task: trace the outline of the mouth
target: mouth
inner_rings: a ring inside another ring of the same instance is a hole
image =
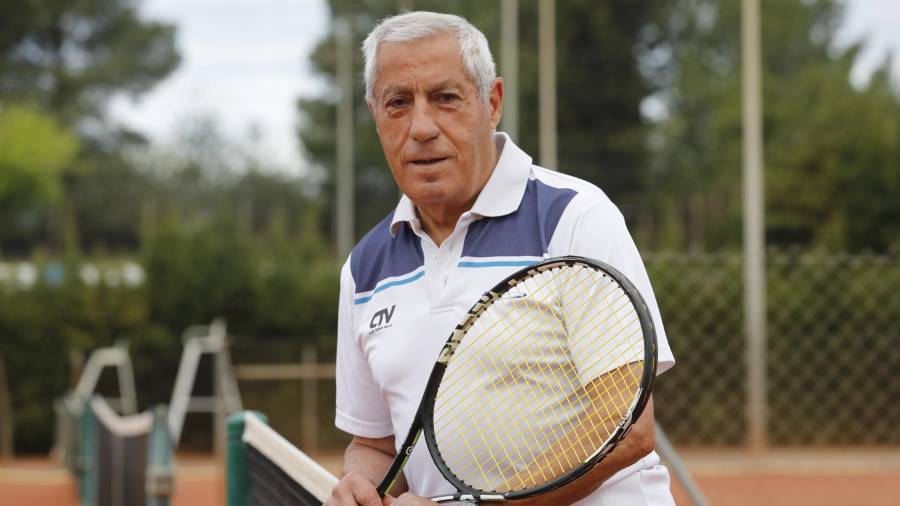
[[[435,165],[448,159],[448,157],[436,157],[434,158],[423,158],[411,160],[409,163],[416,166],[425,167]]]

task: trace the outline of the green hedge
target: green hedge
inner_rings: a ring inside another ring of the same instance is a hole
[[[129,338],[141,408],[169,400],[181,351],[180,333],[186,326],[225,317],[234,340],[231,358],[237,363],[298,362],[304,345],[315,344],[324,363],[333,359],[340,267],[317,236],[300,230],[290,235],[276,230],[250,233],[228,220],[183,222],[165,218],[145,234],[141,256],[135,259],[145,268],[145,282],[138,285],[105,281],[87,285],[77,272],[87,260],[73,255],[63,261],[62,276],[41,276],[30,290],[0,280],[0,352],[5,358],[12,396],[18,452],[44,452],[52,444],[52,401],[70,387],[69,350],[88,352],[123,337]],[[900,338],[900,258],[771,252],[768,261],[768,359],[771,443],[779,445],[809,445],[900,444],[900,412],[895,401],[900,392],[900,358],[896,344]],[[676,442],[683,445],[740,445],[746,440],[743,293],[741,258],[735,255],[646,255],[646,261],[678,365],[660,378],[656,392],[658,418]],[[244,382],[247,406],[265,410],[288,426],[295,424],[302,404],[298,383]],[[320,418],[324,429],[333,418],[333,389],[330,382],[319,390]],[[322,445],[343,441],[335,431],[324,430]],[[37,255],[34,260],[44,273],[53,271],[50,260]],[[112,259],[92,258],[98,264]],[[196,418],[185,430],[198,425]],[[201,370],[200,383],[208,376]]]
[[[317,235],[300,229],[291,234],[276,229],[251,233],[231,221],[218,219],[186,221],[166,217],[146,231],[140,256],[132,259],[144,267],[144,282],[134,285],[101,276],[96,284],[86,283],[81,268],[86,264],[110,264],[122,259],[84,258],[74,254],[62,261],[38,255],[31,259],[39,274],[34,285],[26,289],[8,278],[0,283],[0,353],[5,358],[15,420],[16,452],[47,452],[53,438],[53,400],[71,387],[70,350],[86,355],[95,348],[112,345],[116,339],[127,337],[134,365],[140,408],[169,401],[182,347],[180,333],[189,325],[207,323],[219,315],[227,320],[230,332],[239,335],[265,335],[276,341],[300,344],[312,340],[327,347],[335,328],[340,267]],[[116,390],[114,378],[102,377],[101,388]]]

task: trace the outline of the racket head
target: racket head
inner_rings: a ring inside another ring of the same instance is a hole
[[[445,343],[425,391],[420,410],[423,437],[438,469],[460,492],[454,497],[526,498],[553,490],[580,476],[607,455],[626,435],[649,401],[657,365],[656,335],[649,309],[635,286],[624,275],[607,264],[583,257],[570,256],[548,259],[515,272],[482,295]],[[578,430],[589,437],[569,437]],[[542,371],[541,366],[552,363],[551,371]],[[605,334],[610,342],[596,342]]]

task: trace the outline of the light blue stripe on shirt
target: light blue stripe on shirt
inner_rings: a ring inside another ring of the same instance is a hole
[[[402,279],[386,283],[375,288],[370,295],[358,298],[354,300],[354,304],[360,304],[370,301],[373,295],[386,289],[395,286],[411,283],[424,276],[425,272],[422,270],[412,276]]]
[[[508,261],[461,261],[457,264],[458,267],[469,268],[494,267],[523,266],[529,266],[537,263],[537,260],[512,260]]]

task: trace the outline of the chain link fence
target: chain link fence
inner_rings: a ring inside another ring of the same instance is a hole
[[[769,446],[849,446],[900,445],[900,315],[900,256],[844,255],[770,251],[767,260],[768,376]],[[738,255],[696,255],[644,254],[663,317],[668,337],[678,364],[659,378],[655,392],[657,419],[677,446],[736,447],[746,444],[746,382],[742,258]],[[334,379],[292,376],[279,380],[241,380],[241,389],[246,406],[267,412],[275,426],[299,446],[310,446],[311,439],[320,451],[339,450],[349,438],[333,427]],[[278,349],[280,361],[300,361],[300,345],[293,351]],[[319,362],[330,362],[334,351],[321,349]],[[259,364],[261,357],[251,358],[250,348],[236,354]],[[309,409],[315,412],[314,434],[309,433]],[[257,353],[264,352],[256,341],[252,347]]]
[[[813,254],[772,250],[767,257],[767,299],[768,443],[773,446],[854,445],[900,445],[900,340],[900,258],[896,256]],[[746,381],[742,261],[739,255],[705,255],[699,256],[647,255],[645,259],[662,311],[669,341],[676,355],[677,366],[660,378],[656,392],[658,419],[676,444],[695,446],[719,446],[742,445],[746,439]]]

